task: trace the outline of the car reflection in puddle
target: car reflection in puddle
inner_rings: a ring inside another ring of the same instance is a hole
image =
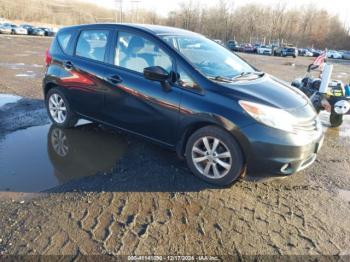
[[[82,177],[95,175],[101,172],[109,172],[116,163],[122,156],[126,148],[126,143],[119,137],[111,133],[105,132],[100,128],[92,124],[88,125],[84,125],[73,129],[63,129],[51,126],[48,135],[48,154],[55,171],[55,176],[58,180],[60,185],[66,183],[73,179],[78,179]]]
[[[14,132],[6,136],[3,141],[0,141],[0,191],[25,192],[39,192],[88,176],[92,176],[101,173],[110,171],[122,156],[126,148],[126,143],[121,137],[102,129],[96,125],[92,124],[87,124],[71,129],[63,129],[48,125],[42,126],[38,126]]]
[[[84,124],[71,129],[63,129],[48,125],[32,127],[14,132],[9,134],[0,141],[0,195],[20,192],[27,193],[44,192],[53,193],[80,191],[141,192],[189,192],[220,188],[200,180],[189,171],[184,161],[177,158],[175,153],[152,143],[146,142],[144,139],[122,133],[94,124]]]

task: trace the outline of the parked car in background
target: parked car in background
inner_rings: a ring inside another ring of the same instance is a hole
[[[19,35],[27,35],[28,33],[27,29],[23,28],[23,27],[12,24],[11,26],[12,30],[12,34]]]
[[[298,55],[300,56],[313,57],[313,53],[307,49],[299,49],[298,51]]]
[[[335,50],[328,50],[327,53],[327,58],[341,59],[342,58],[342,54],[341,54]]]
[[[350,60],[350,51],[345,51],[342,56],[343,59]]]
[[[240,47],[237,41],[233,40],[229,40],[227,43],[227,48],[232,51],[239,51],[239,47]]]
[[[275,47],[273,50],[273,55],[276,56],[281,56],[282,49],[285,47]]]
[[[0,26],[0,34],[11,34],[12,32],[12,27],[9,25],[3,24],[1,25]]]
[[[255,51],[255,47],[250,44],[245,44],[241,45],[241,46],[239,50],[242,52],[251,53],[255,53],[256,49]]]
[[[48,114],[54,125],[63,128],[73,127],[80,118],[104,124],[130,132],[159,143],[168,148],[177,151],[178,155],[185,158],[190,169],[199,178],[218,185],[228,185],[237,180],[246,171],[250,174],[256,172],[273,176],[287,176],[306,168],[315,161],[324,137],[321,123],[309,99],[303,94],[281,80],[259,71],[227,49],[196,33],[176,28],[151,25],[113,24],[98,24],[69,27],[60,30],[46,54],[46,71],[43,83],[43,92]]]
[[[321,50],[317,50],[312,48],[308,50],[313,53],[313,57],[317,57],[323,53],[323,51]]]
[[[45,31],[39,28],[33,28],[33,30],[31,32],[32,35],[39,36],[45,36]]]
[[[284,57],[293,56],[291,57],[296,58],[297,55],[298,57],[298,52],[297,48],[293,47],[285,47],[283,48],[282,48],[280,52],[280,56]]]
[[[261,44],[255,44],[253,45],[254,51],[254,53],[257,53],[258,48],[263,45]]]
[[[55,33],[52,29],[44,27],[38,27],[41,29],[45,32],[45,36],[54,36],[55,34]]]
[[[257,53],[259,54],[268,55],[272,55],[272,47],[270,46],[262,45],[257,48]]]
[[[27,24],[22,24],[20,25],[23,29],[24,27],[27,31],[28,35],[32,35],[32,31],[33,31],[35,27],[31,25]]]

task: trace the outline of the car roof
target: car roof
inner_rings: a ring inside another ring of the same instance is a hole
[[[82,29],[86,27],[104,27],[102,26],[110,27],[123,28],[137,29],[156,35],[199,35],[199,34],[186,30],[178,28],[166,26],[156,25],[144,24],[124,23],[120,24],[116,23],[101,23],[99,24],[87,24],[68,27],[63,28],[66,29],[70,28],[75,29]]]

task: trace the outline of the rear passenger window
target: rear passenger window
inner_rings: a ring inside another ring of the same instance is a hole
[[[68,53],[68,46],[69,42],[71,39],[73,33],[71,32],[63,32],[59,34],[58,34],[57,38],[60,46],[62,49],[64,53]]]
[[[109,31],[105,30],[85,30],[87,31],[82,31],[79,37],[76,49],[76,55],[82,57],[88,58],[94,60],[103,62],[106,50],[107,42]]]

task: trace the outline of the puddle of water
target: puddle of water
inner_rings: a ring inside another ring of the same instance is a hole
[[[338,196],[344,200],[348,202],[350,202],[350,191],[348,190],[339,190],[338,192]]]
[[[14,103],[21,99],[21,97],[19,96],[14,95],[10,94],[0,94],[0,107],[4,106],[6,104],[10,103]]]
[[[72,129],[62,129],[49,125],[32,127],[27,129],[16,131],[6,136],[0,143],[0,192],[41,192],[83,177],[95,175],[101,172],[108,172],[114,167],[125,151],[127,145],[125,139],[115,134],[105,131],[93,124],[84,124]]]

